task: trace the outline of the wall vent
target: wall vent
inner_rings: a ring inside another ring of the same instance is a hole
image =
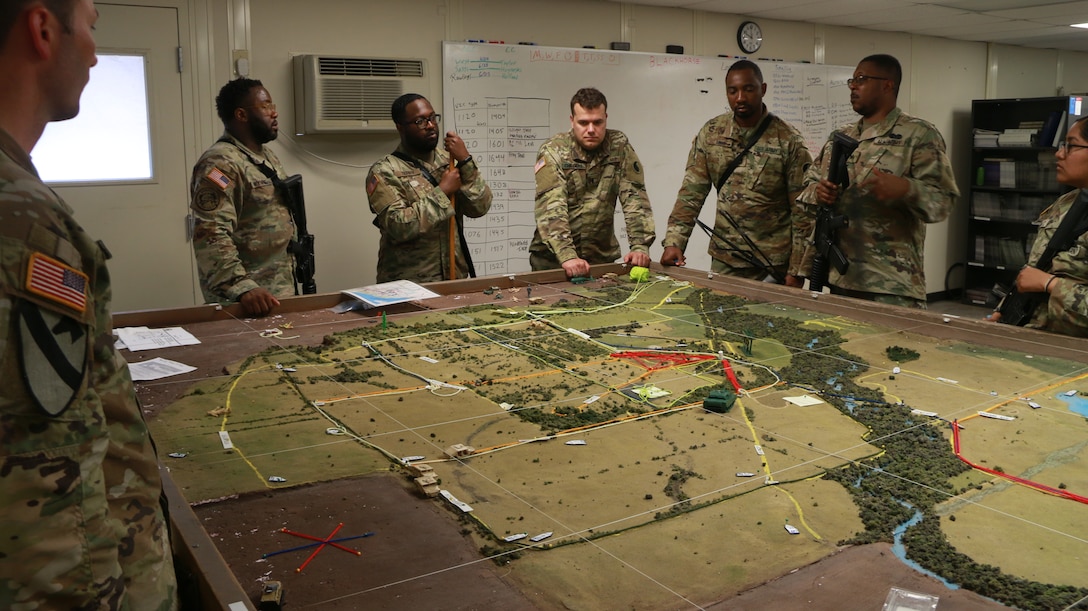
[[[412,92],[427,96],[427,77],[425,60],[419,59],[344,57],[309,55],[300,55],[293,58],[295,86],[295,135],[330,133],[396,132],[396,127],[390,116],[391,103],[402,94]]]

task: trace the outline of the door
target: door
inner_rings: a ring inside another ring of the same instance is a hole
[[[99,15],[95,35],[99,55],[143,56],[143,72],[146,77],[147,117],[147,138],[150,161],[150,178],[93,180],[79,178],[80,182],[59,182],[51,185],[75,211],[77,221],[96,239],[102,240],[113,256],[108,263],[112,283],[114,311],[184,306],[200,303],[194,284],[195,270],[186,228],[189,168],[185,158],[185,122],[182,115],[183,87],[178,65],[180,30],[179,10],[171,6],[130,6],[97,2]],[[112,131],[131,126],[130,118],[88,113],[87,117]],[[109,137],[93,142],[75,142],[68,145],[86,147],[86,155],[99,159]],[[142,141],[129,152],[111,152],[119,164],[143,146]],[[92,85],[96,74],[91,70]]]

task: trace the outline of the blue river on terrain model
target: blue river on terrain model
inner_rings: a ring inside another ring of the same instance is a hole
[[[895,556],[908,566],[919,572],[935,578],[950,589],[959,589],[958,585],[950,582],[936,574],[925,569],[915,562],[906,558],[906,549],[902,542],[902,536],[907,529],[921,521],[923,517],[922,512],[915,510],[912,518],[896,527],[893,531],[894,540],[892,550]],[[1056,397],[1067,404],[1070,411],[1088,418],[1088,397],[1079,395],[1071,396],[1062,393]],[[910,504],[898,501],[902,505],[907,508],[914,509]],[[860,484],[860,480],[855,485]]]
[[[917,562],[910,560],[906,557],[906,549],[902,542],[902,537],[906,529],[921,521],[923,517],[922,512],[915,509],[913,517],[909,520],[897,526],[893,531],[894,540],[892,548],[892,553],[905,564],[914,570],[934,578],[950,589],[959,589],[958,585],[950,582],[938,575],[920,566]],[[912,505],[901,501],[897,501],[906,508],[914,509]]]
[[[891,552],[905,564],[916,571],[928,575],[943,584],[950,589],[960,589],[960,587],[950,582],[936,573],[923,569],[921,565],[914,561],[906,559],[906,548],[903,544],[903,534],[907,529],[922,521],[922,512],[915,509],[913,518],[895,527],[893,532],[894,542],[891,547]],[[1077,395],[1070,397],[1063,393],[1055,399],[1060,399],[1069,405],[1071,412],[1088,417],[1088,397]],[[907,509],[914,509],[911,504],[900,501],[896,501]],[[854,485],[861,485],[861,477]]]

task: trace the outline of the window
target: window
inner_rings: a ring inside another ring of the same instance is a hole
[[[43,180],[50,183],[92,182],[147,181],[153,178],[147,88],[146,62],[144,55],[99,53],[97,65],[91,69],[89,82],[82,95],[79,116],[68,121],[50,123],[32,152],[33,161]]]

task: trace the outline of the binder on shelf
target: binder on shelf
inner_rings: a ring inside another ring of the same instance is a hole
[[[1050,112],[1039,134],[1038,142],[1040,146],[1050,146],[1058,129],[1062,111],[1055,110]]]
[[[1051,137],[1050,146],[1057,147],[1059,143],[1064,140],[1066,132],[1068,128],[1066,124],[1068,120],[1068,111],[1062,111],[1061,115],[1057,123],[1057,128],[1054,135]]]

